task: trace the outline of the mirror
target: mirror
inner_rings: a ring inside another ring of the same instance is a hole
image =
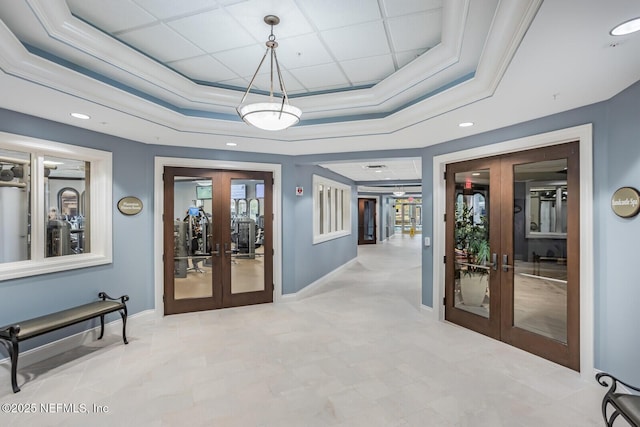
[[[532,238],[566,238],[567,228],[567,181],[532,181],[526,183],[526,217],[527,221],[526,236]]]
[[[247,216],[247,201],[244,199],[240,199],[242,200],[238,200],[238,216],[241,217]]]

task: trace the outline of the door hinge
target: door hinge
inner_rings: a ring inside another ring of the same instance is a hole
[[[272,185],[275,185],[275,180],[273,176],[272,179]]]
[[[447,213],[443,214],[443,221],[446,222],[446,214]]]
[[[165,175],[163,172],[162,177],[163,182],[165,179]]]
[[[446,305],[446,297],[443,297],[443,305]]]
[[[446,169],[443,173],[443,179],[446,180],[446,174],[447,176]]]
[[[162,298],[163,304],[165,301],[165,295],[163,295]]]
[[[275,290],[275,284],[272,283],[272,290]]]
[[[446,263],[446,256],[443,256],[443,263],[447,264]]]
[[[165,262],[165,254],[162,254],[162,261]]]
[[[272,255],[275,255],[275,251],[276,250],[272,249]]]

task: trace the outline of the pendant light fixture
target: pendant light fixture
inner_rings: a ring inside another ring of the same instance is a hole
[[[405,195],[406,193],[402,187],[400,187],[396,186],[392,194],[396,197],[401,197]]]
[[[302,113],[300,109],[289,104],[289,100],[286,91],[275,49],[279,46],[273,33],[273,26],[278,24],[280,20],[276,15],[268,15],[264,17],[264,22],[271,26],[271,33],[266,44],[267,48],[249,85],[237,109],[237,111],[242,120],[251,125],[260,129],[275,131],[285,129],[299,122]],[[270,54],[270,83],[269,102],[244,103],[263,64],[268,54]],[[274,78],[276,75],[282,97],[277,103],[274,97]]]

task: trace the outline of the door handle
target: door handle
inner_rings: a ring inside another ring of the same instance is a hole
[[[513,266],[508,264],[508,256],[507,254],[503,254],[502,259],[502,271],[504,272],[508,272],[510,267],[511,269]]]
[[[497,253],[492,253],[492,262],[491,260],[492,267],[494,271],[497,271],[498,268]]]
[[[231,254],[232,252],[233,251],[229,250],[229,245],[228,243],[224,243],[224,253],[227,254]]]
[[[218,257],[220,256],[220,244],[218,243],[215,244],[215,250],[211,253],[214,255]]]

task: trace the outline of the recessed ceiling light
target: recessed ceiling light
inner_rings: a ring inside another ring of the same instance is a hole
[[[375,173],[382,173],[382,171],[380,170],[375,170]]]
[[[86,120],[90,119],[90,116],[82,113],[71,113],[71,116],[78,119]]]
[[[640,30],[640,17],[635,18],[622,23],[617,26],[610,31],[610,34],[614,36],[620,36],[630,34]]]
[[[475,172],[471,174],[473,175],[471,176],[480,176],[480,172]]]
[[[237,146],[237,143],[229,142],[225,144],[228,146]]]
[[[460,127],[469,127],[474,125],[474,123],[472,122],[463,122],[458,125]]]

